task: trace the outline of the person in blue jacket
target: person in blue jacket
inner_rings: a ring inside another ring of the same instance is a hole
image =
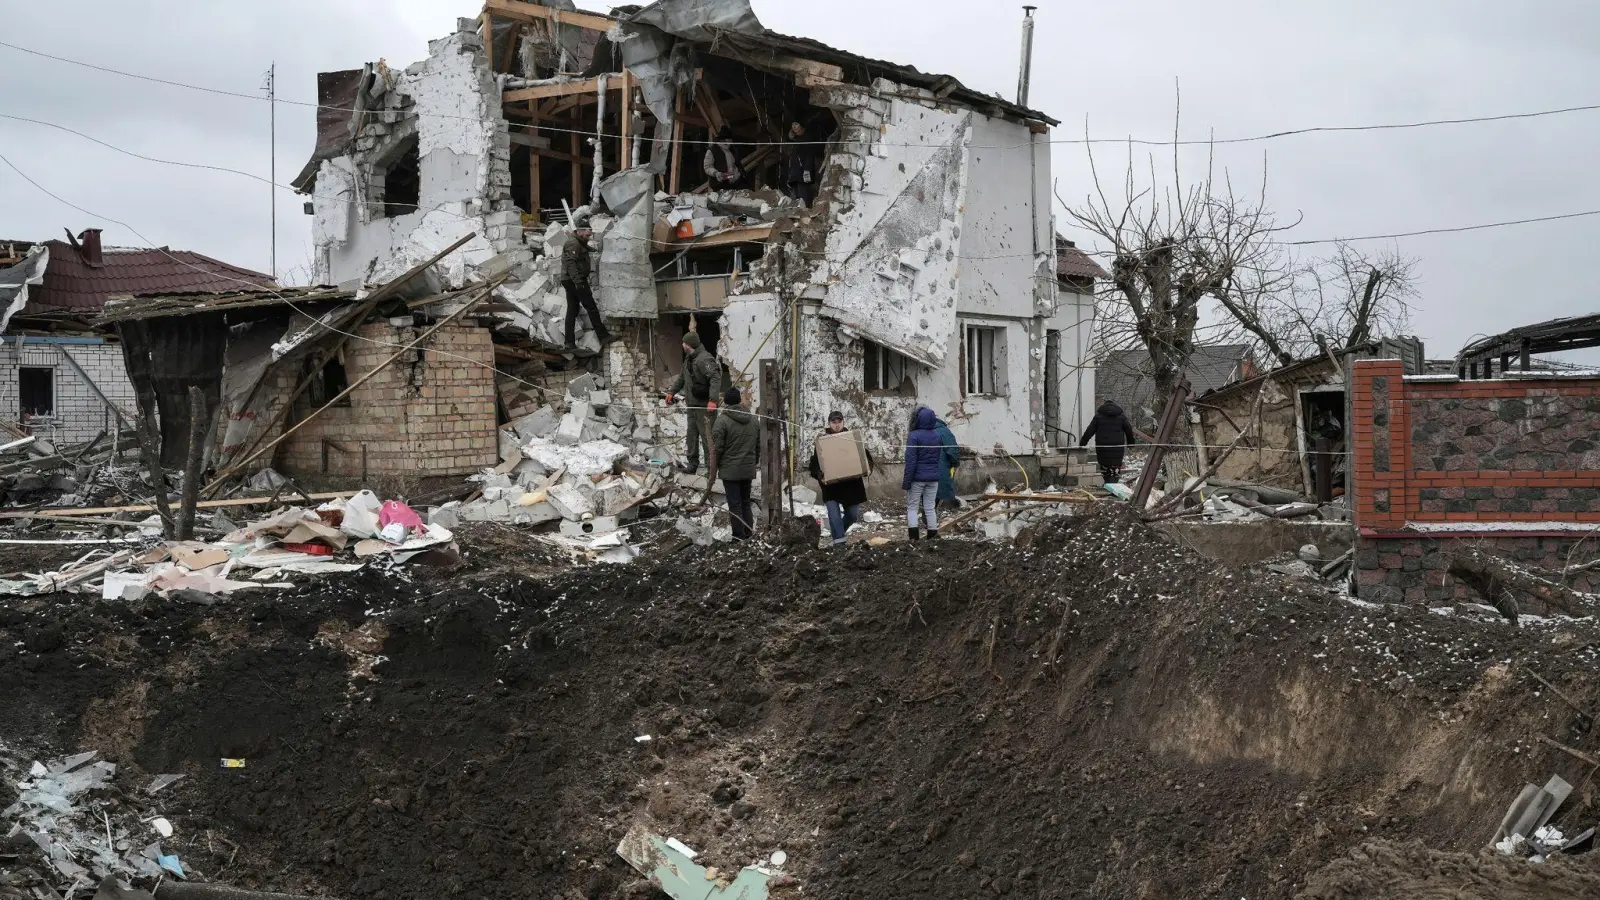
[[[936,427],[937,417],[932,410],[924,406],[917,409],[913,417],[913,427],[907,436],[902,488],[907,491],[907,507],[908,539],[919,540],[919,511],[930,539],[938,539],[937,513],[935,508],[944,456],[944,448]]]
[[[953,433],[946,422],[940,418],[935,418],[935,429],[940,438],[942,448],[939,487],[937,495],[937,504],[952,507],[959,506],[954,479],[954,472],[959,467],[961,459],[959,446]]]

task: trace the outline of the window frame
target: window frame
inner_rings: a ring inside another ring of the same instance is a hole
[[[916,396],[916,373],[914,368],[918,363],[890,347],[862,337],[863,390],[870,395],[885,396]],[[890,375],[898,368],[900,376],[898,382],[891,382]]]
[[[962,372],[961,387],[963,397],[1004,397],[1010,394],[1006,374],[1006,326],[979,322],[963,321],[962,326]],[[983,359],[987,349],[987,365]]]
[[[18,389],[18,412],[19,418],[51,419],[56,417],[59,397],[56,368],[52,366],[32,366],[18,365],[17,369]],[[48,410],[42,413],[30,411],[24,401],[24,373],[45,373],[48,383]]]

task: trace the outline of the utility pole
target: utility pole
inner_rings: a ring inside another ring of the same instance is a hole
[[[275,283],[278,273],[276,262],[276,143],[275,139],[276,87],[275,75],[276,65],[274,60],[266,76],[266,90],[269,102],[270,140],[270,161],[269,184],[271,217],[270,256],[270,272]]]

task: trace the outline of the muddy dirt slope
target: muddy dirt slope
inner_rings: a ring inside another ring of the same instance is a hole
[[[189,773],[166,801],[186,864],[207,877],[249,886],[379,900],[465,896],[648,897],[650,890],[613,852],[623,833],[641,821],[698,849],[710,864],[733,869],[783,849],[806,898],[1590,897],[1599,869],[1583,858],[1540,868],[1477,858],[1520,785],[1559,773],[1580,788],[1562,813],[1567,825],[1594,825],[1593,795],[1580,762],[1534,742],[1540,734],[1593,751],[1596,742],[1568,706],[1541,694],[1527,666],[1592,708],[1600,705],[1591,683],[1600,633],[1591,623],[1535,622],[1521,628],[1418,610],[1367,608],[1275,575],[1217,568],[1111,509],[1027,536],[1017,548],[961,542],[798,552],[754,545],[533,579],[462,572],[408,579],[374,572],[214,607],[164,600],[131,607],[69,597],[6,603],[0,625],[0,741],[99,750],[136,771]],[[245,769],[219,769],[218,757],[246,758]]]

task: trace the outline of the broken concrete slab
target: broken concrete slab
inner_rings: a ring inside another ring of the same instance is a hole
[[[594,516],[594,508],[583,492],[575,484],[563,483],[551,487],[548,492],[549,503],[561,514],[563,518],[579,520]]]
[[[597,376],[591,373],[575,378],[568,382],[566,392],[568,400],[586,400],[593,391],[597,389]]]
[[[555,443],[565,446],[575,446],[583,442],[586,424],[586,420],[569,413],[562,418],[554,436]]]
[[[509,423],[507,427],[512,429],[524,444],[536,438],[549,438],[554,434],[560,422],[560,418],[554,406],[545,405],[532,413]]]

